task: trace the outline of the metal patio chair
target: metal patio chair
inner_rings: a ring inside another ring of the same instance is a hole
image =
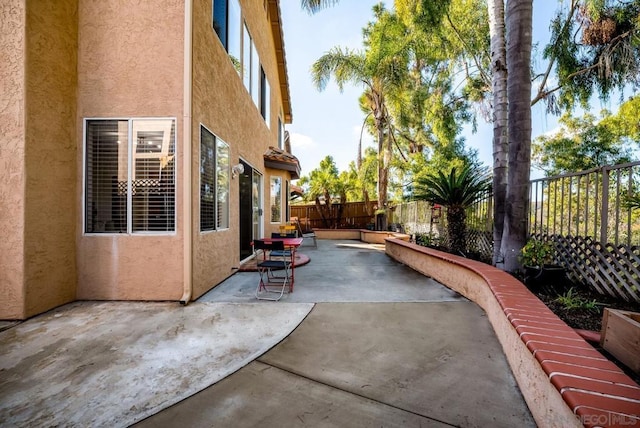
[[[305,232],[302,229],[302,227],[298,218],[296,217],[292,217],[291,220],[295,224],[298,231],[298,236],[302,237],[305,240],[312,240],[312,247],[317,248],[316,236],[314,231],[313,230]]]
[[[259,283],[256,289],[255,295],[257,299],[277,301],[281,299],[286,289],[287,285],[291,286],[291,273],[292,263],[290,258],[272,258],[272,251],[285,251],[283,241],[254,240],[254,250],[262,250],[262,260],[258,260],[257,267],[260,277]],[[285,275],[277,276],[272,273],[277,270],[283,270]],[[271,297],[272,293],[276,295]]]

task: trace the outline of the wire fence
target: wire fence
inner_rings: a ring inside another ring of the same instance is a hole
[[[597,292],[630,301],[640,301],[640,161],[621,165],[607,166],[586,171],[533,180],[530,184],[530,208],[528,222],[530,236],[554,242],[557,252],[557,263],[565,267],[569,279],[593,287]],[[392,222],[401,224],[405,232],[414,235],[418,241],[430,245],[448,247],[445,209],[436,207],[425,201],[414,201],[397,205],[391,214]],[[493,244],[492,229],[493,214],[492,195],[486,194],[467,211],[467,242],[466,255],[485,261],[491,261]],[[434,219],[434,215],[439,209],[441,213]]]

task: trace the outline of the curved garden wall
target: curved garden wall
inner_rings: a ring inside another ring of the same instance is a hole
[[[507,273],[492,266],[397,239],[385,240],[386,253],[396,260],[436,280],[478,304],[486,313],[502,346],[520,388],[534,418],[539,426],[569,427],[574,426],[640,426],[640,386],[562,321],[520,282]]]

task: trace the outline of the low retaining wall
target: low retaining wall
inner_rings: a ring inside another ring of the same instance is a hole
[[[542,427],[605,427],[640,426],[640,386],[613,363],[607,359],[560,319],[519,281],[512,276],[492,266],[396,239],[386,239],[385,244],[386,253],[396,260],[436,280],[478,304],[486,313],[498,338],[527,404],[537,424]]]
[[[364,229],[360,229],[360,240],[368,243],[385,244],[386,238],[394,238],[403,240],[408,242],[410,239],[410,235],[395,232],[385,231],[373,231]]]
[[[317,239],[322,239],[345,240],[360,240],[360,229],[318,229],[314,228],[313,231],[315,234]]]
[[[410,241],[410,235],[388,231],[373,231],[365,229],[314,229],[313,230],[318,239],[349,240],[359,240],[366,243],[383,244],[387,238],[396,238],[406,241]]]

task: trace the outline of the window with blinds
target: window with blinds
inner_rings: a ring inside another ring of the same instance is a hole
[[[200,231],[209,231],[225,229],[229,228],[230,155],[229,146],[203,126],[201,125],[200,140]]]
[[[85,233],[126,233],[171,232],[175,230],[175,119],[130,119],[128,120],[87,120],[85,129]]]
[[[215,136],[205,128],[201,126],[200,139],[200,227],[201,231],[208,231],[215,230],[215,178],[214,174],[215,158]]]

